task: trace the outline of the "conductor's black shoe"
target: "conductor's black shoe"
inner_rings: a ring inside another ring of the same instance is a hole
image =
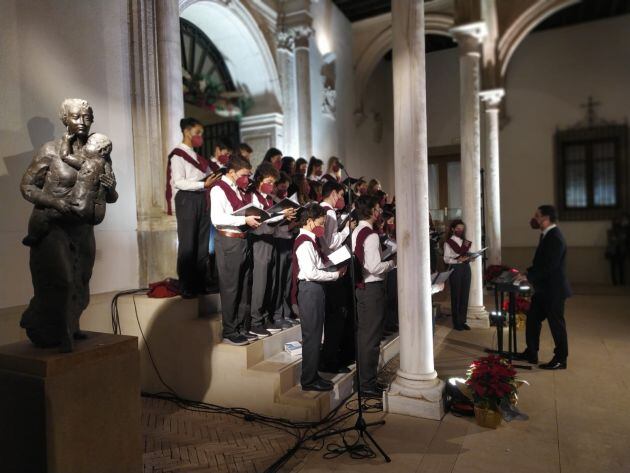
[[[319,379],[313,383],[306,385],[302,385],[302,391],[331,391],[334,387],[333,383],[327,381],[323,379]]]
[[[471,330],[471,327],[465,323],[462,326],[463,329],[466,330]]]
[[[550,362],[542,364],[539,365],[539,368],[546,370],[555,370],[566,369],[567,367],[567,363],[552,359]]]
[[[525,361],[531,364],[538,364],[538,359],[537,355],[531,355],[529,351],[526,350],[522,352],[514,354],[513,359],[523,361]]]
[[[454,330],[461,331],[465,330],[463,326],[455,325],[453,327]]]
[[[249,342],[247,338],[240,334],[235,334],[224,338],[223,341],[225,343],[238,346],[247,345]]]

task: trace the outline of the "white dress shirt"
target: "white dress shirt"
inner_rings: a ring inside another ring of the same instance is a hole
[[[460,255],[455,252],[446,241],[444,244],[444,262],[449,265],[460,264],[462,263],[456,260]],[[452,240],[456,243],[461,246],[463,244],[463,240],[456,235],[452,235]]]
[[[296,252],[299,267],[298,280],[326,282],[324,281],[336,281],[339,277],[339,271],[327,271],[320,269],[323,265],[323,261],[316,250],[313,244],[304,241],[298,248]],[[315,235],[311,232],[304,229],[300,229],[300,235],[304,234],[316,241]]]
[[[347,238],[350,232],[349,226],[346,226],[340,233],[338,230],[338,222],[336,213],[332,206],[326,202],[322,202],[320,205],[326,210],[325,231],[324,236],[319,239],[320,245],[325,256],[328,255],[341,247],[341,246]]]
[[[173,199],[178,190],[195,191],[201,191],[205,190],[204,183],[205,178],[211,174],[210,168],[204,173],[181,157],[174,154],[170,159],[171,171],[171,186],[173,190]],[[193,161],[198,162],[197,155],[194,149],[181,142],[176,147],[185,152],[190,156]]]
[[[374,233],[368,236],[364,241],[364,260],[362,270],[364,283],[383,281],[385,273],[395,268],[394,261],[382,261],[382,254],[380,244],[380,240],[378,234]],[[373,225],[369,222],[365,220],[361,220],[352,234],[352,244],[353,252],[356,252],[356,241],[360,230],[366,227],[373,230]]]
[[[557,226],[556,224],[552,224],[544,230],[542,232],[542,237],[544,238],[548,232],[554,228],[558,227]]]
[[[234,210],[222,188],[217,185],[213,185],[210,193],[211,207],[211,220],[214,226],[220,230],[240,232],[238,227],[246,224],[246,218],[243,216],[235,216],[231,215]],[[241,196],[239,189],[233,181],[224,175],[220,179],[227,184],[235,191],[237,195]]]

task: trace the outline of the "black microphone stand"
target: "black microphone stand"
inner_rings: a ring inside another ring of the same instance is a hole
[[[392,460],[366,429],[369,427],[385,424],[385,420],[373,422],[366,422],[364,416],[363,407],[363,403],[360,386],[358,346],[357,342],[358,328],[358,313],[356,301],[356,292],[355,255],[350,239],[350,252],[351,256],[350,265],[350,276],[351,282],[352,304],[354,319],[355,355],[356,360],[355,371],[355,375],[357,390],[358,409],[356,422],[352,427],[329,430],[321,433],[317,433],[310,438],[314,441],[335,435],[342,435],[347,432],[356,431],[361,439],[365,442],[366,436],[380,453],[388,464]],[[348,190],[348,205],[351,213],[353,204],[353,191],[351,183],[351,179],[346,169],[342,166],[341,168],[349,181]],[[340,420],[346,420],[345,416]],[[352,219],[349,218],[349,225]],[[334,422],[331,426],[336,424]]]

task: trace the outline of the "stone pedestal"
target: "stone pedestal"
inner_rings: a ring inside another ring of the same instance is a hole
[[[63,355],[54,350],[39,349],[25,341],[0,347],[0,470],[8,472],[31,473],[137,473],[142,471],[141,409],[138,346],[136,337],[87,332],[90,338],[76,343],[75,352]]]

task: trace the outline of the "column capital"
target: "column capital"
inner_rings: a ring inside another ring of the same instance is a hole
[[[459,44],[460,51],[466,54],[475,54],[479,55],[479,46],[487,35],[488,33],[487,25],[482,21],[458,25],[448,30],[453,36],[454,40]]]
[[[315,35],[315,30],[309,25],[299,25],[291,27],[291,30],[294,37],[295,48],[302,47],[307,48],[309,45],[309,41],[311,37]]]
[[[291,52],[293,51],[295,44],[295,33],[291,30],[286,31],[280,31],[276,34],[277,46],[278,49],[285,50]]]
[[[486,104],[486,110],[494,110],[498,109],[505,94],[505,90],[502,88],[497,88],[493,89],[489,89],[479,92],[480,99]]]

